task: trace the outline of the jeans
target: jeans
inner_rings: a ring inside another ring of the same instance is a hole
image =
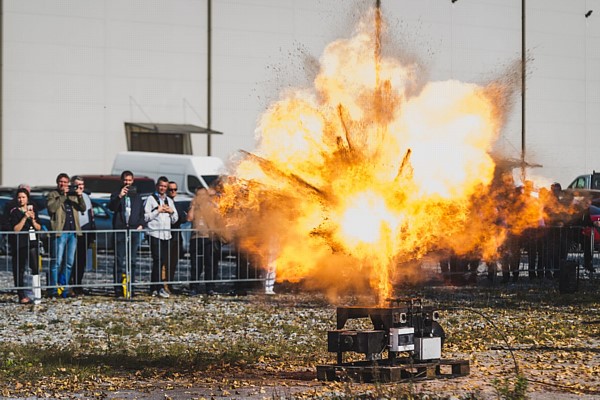
[[[127,237],[131,237],[130,271],[130,282],[135,282],[135,269],[137,262],[137,257],[142,235],[142,233],[137,231],[132,230],[127,233],[122,232],[115,233],[116,258],[115,269],[115,283],[122,283],[123,279],[123,274],[126,274],[128,271],[126,263],[127,259]],[[122,291],[121,287],[115,287],[115,293]]]
[[[50,273],[49,280],[50,286],[65,285],[69,282],[71,271],[74,261],[77,243],[77,235],[73,232],[63,232],[57,237],[53,238],[51,246],[53,261],[50,266]],[[51,295],[55,295],[58,293],[57,288],[49,289]],[[67,293],[65,290],[62,297],[66,297]]]

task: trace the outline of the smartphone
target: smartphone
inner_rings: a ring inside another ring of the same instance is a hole
[[[27,211],[33,211],[33,205],[27,205]]]

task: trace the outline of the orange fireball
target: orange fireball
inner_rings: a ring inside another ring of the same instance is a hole
[[[379,47],[383,26],[377,9],[358,25],[352,37],[335,41],[326,47],[320,59],[320,69],[312,88],[288,91],[261,116],[257,129],[261,141],[254,153],[246,153],[235,167],[234,178],[224,185],[221,207],[243,248],[276,260],[278,280],[302,281],[325,289],[333,295],[340,289],[374,289],[382,299],[392,295],[392,286],[399,265],[442,249],[452,250],[459,254],[474,252],[491,256],[503,239],[502,229],[492,227],[496,218],[493,196],[482,195],[490,192],[495,166],[490,151],[499,131],[505,110],[498,100],[500,84],[494,83],[486,87],[454,80],[422,84],[417,65],[406,65],[394,58],[382,56]]]

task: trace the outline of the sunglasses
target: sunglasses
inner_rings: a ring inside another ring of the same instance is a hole
[[[170,188],[166,190],[172,192],[177,191],[177,188],[172,189],[174,188]]]

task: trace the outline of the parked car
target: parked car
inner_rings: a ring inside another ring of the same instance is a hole
[[[13,199],[13,196],[8,196],[2,195],[0,198],[0,218],[1,226],[0,230],[5,231],[3,230],[8,230],[8,215],[4,215],[4,209],[7,203]],[[0,254],[9,254],[10,251],[8,241],[8,237],[4,234],[0,234]]]
[[[565,191],[567,194],[578,200],[585,198],[589,198],[593,201],[600,199],[600,173],[594,171],[590,174],[583,174],[578,176],[570,183]]]
[[[592,226],[588,226],[583,228],[582,233],[586,238],[590,238],[593,230],[594,234],[594,245],[596,249],[600,249],[600,207],[596,205],[590,205],[588,212],[589,212],[589,216]]]
[[[120,175],[81,175],[85,183],[86,191],[90,192],[92,197],[98,197],[107,196],[121,189],[122,185],[122,180],[120,179]],[[155,183],[154,179],[144,176],[136,176],[133,185],[137,188],[139,195],[147,195],[155,191]]]
[[[13,198],[17,190],[17,187],[9,187],[3,186],[1,187],[0,188],[0,196],[4,196],[8,197]]]
[[[34,203],[38,211],[46,208],[47,206],[47,196],[50,191],[46,189],[42,190],[41,191],[38,186],[34,191],[33,187],[30,193],[30,202]]]
[[[112,226],[113,212],[108,208],[106,203],[93,198],[92,199],[92,204],[96,226],[96,230],[101,231],[113,230]],[[114,246],[114,233],[98,233],[96,236],[97,249],[113,250]]]

